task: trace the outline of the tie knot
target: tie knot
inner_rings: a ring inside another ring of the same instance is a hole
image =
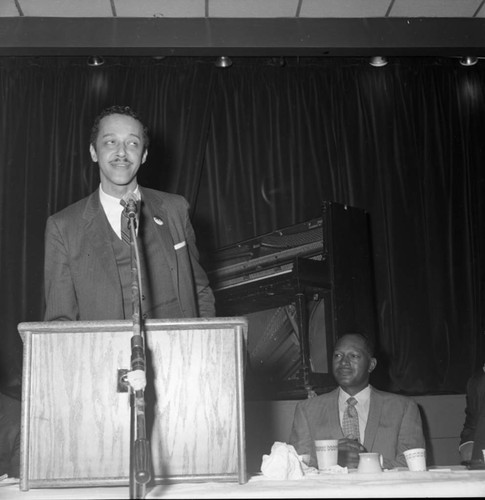
[[[357,404],[357,400],[353,397],[349,397],[346,402],[348,405],[353,407]]]
[[[130,212],[134,212],[135,214],[139,214],[141,204],[141,200],[130,200],[129,204],[123,199],[120,200],[120,204],[123,208],[122,211],[122,215],[127,218],[130,218]]]

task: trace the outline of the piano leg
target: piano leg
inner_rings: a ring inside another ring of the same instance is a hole
[[[296,314],[300,344],[301,368],[301,375],[304,388],[306,390],[308,398],[314,397],[316,394],[311,383],[310,378],[309,347],[309,330],[306,299],[304,292],[298,291],[295,297]]]

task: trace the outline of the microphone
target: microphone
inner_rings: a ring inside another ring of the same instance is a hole
[[[125,216],[132,220],[136,218],[138,203],[138,199],[136,195],[131,191],[130,191],[124,195],[120,201],[120,203],[124,208],[124,212],[123,210]]]

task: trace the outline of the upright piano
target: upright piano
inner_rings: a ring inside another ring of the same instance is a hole
[[[248,392],[256,398],[299,398],[330,390],[334,384],[330,369],[333,346],[338,335],[350,330],[363,332],[371,336],[375,334],[374,296],[368,226],[368,215],[364,210],[335,202],[325,201],[322,205],[321,216],[218,249],[213,253],[206,267],[216,299],[217,316],[247,315],[249,320],[248,351],[250,370]]]

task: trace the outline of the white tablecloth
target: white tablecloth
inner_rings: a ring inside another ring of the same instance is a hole
[[[147,487],[145,498],[151,499],[232,498],[383,498],[472,497],[485,498],[485,470],[469,471],[462,467],[451,467],[419,472],[411,472],[407,470],[386,471],[379,474],[362,474],[352,471],[347,474],[333,474],[323,473],[311,475],[299,480],[289,481],[272,480],[260,475],[251,477],[246,484],[216,482],[163,485]],[[115,499],[129,498],[129,487],[56,488],[48,488],[31,489],[25,492],[20,491],[18,480],[9,480],[0,482],[0,498],[10,499],[21,498],[25,500],[64,499]]]

